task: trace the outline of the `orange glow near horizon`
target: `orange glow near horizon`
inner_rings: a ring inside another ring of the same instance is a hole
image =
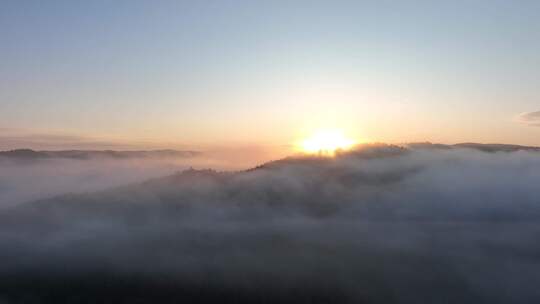
[[[324,155],[333,155],[338,150],[345,150],[349,149],[358,142],[345,136],[342,131],[338,130],[322,130],[314,133],[314,134],[300,142],[298,146],[299,150],[305,153],[310,153],[308,154],[316,153]]]

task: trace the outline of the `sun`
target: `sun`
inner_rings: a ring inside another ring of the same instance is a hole
[[[306,153],[316,153],[324,155],[334,155],[337,150],[346,150],[352,147],[356,142],[356,141],[346,137],[342,131],[338,130],[322,130],[315,133],[310,137],[303,140],[299,145],[300,150]]]

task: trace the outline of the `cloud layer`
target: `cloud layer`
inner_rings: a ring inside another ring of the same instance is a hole
[[[0,214],[0,259],[10,262],[0,265],[0,298],[19,300],[28,297],[53,301],[84,299],[150,302],[185,301],[247,303],[259,302],[334,303],[344,302],[359,303],[528,303],[540,300],[537,284],[540,280],[540,246],[537,241],[540,231],[540,153],[525,151],[487,153],[472,149],[402,148],[391,146],[377,146],[339,155],[335,158],[292,158],[266,164],[255,169],[236,173],[220,173],[210,170],[191,170],[138,184],[92,194],[68,195],[17,206]]]

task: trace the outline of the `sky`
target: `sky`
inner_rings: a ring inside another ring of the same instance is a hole
[[[285,152],[298,140],[319,129],[339,129],[357,141],[396,143],[426,141],[443,143],[474,142],[540,145],[540,1],[167,1],[21,1],[1,0],[0,16],[0,149],[29,147],[38,149],[87,148],[173,148],[274,149]]]

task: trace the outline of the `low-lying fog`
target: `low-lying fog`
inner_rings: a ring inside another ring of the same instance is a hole
[[[65,302],[88,301],[177,302],[280,303],[534,303],[540,300],[540,153],[517,150],[512,152],[484,152],[473,149],[420,148],[410,149],[391,146],[376,146],[341,154],[334,158],[295,158],[272,162],[246,172],[228,173],[191,170],[97,193],[72,194],[6,208],[0,215],[0,259],[9,262],[0,265],[0,300]],[[14,176],[7,188],[16,187],[18,192],[42,193],[36,187],[50,183],[55,193],[92,190],[161,175],[176,167],[103,163],[95,174],[82,174],[81,162],[52,162],[42,166],[32,178],[31,167],[10,166],[11,175],[3,175],[5,190],[6,176]]]
[[[32,157],[4,157],[0,154],[0,209],[33,200],[46,198],[68,193],[81,193],[92,192],[143,181],[148,179],[165,176],[191,167],[196,168],[213,168],[217,170],[236,170],[245,169],[257,164],[259,160],[251,155],[243,159],[233,158],[230,153],[225,155],[215,151],[203,153],[195,153],[171,157],[166,157],[150,155],[146,157],[111,157],[99,155],[101,151],[97,153],[87,153],[83,152],[85,157],[50,157],[46,158]],[[182,154],[181,150],[178,154]]]

